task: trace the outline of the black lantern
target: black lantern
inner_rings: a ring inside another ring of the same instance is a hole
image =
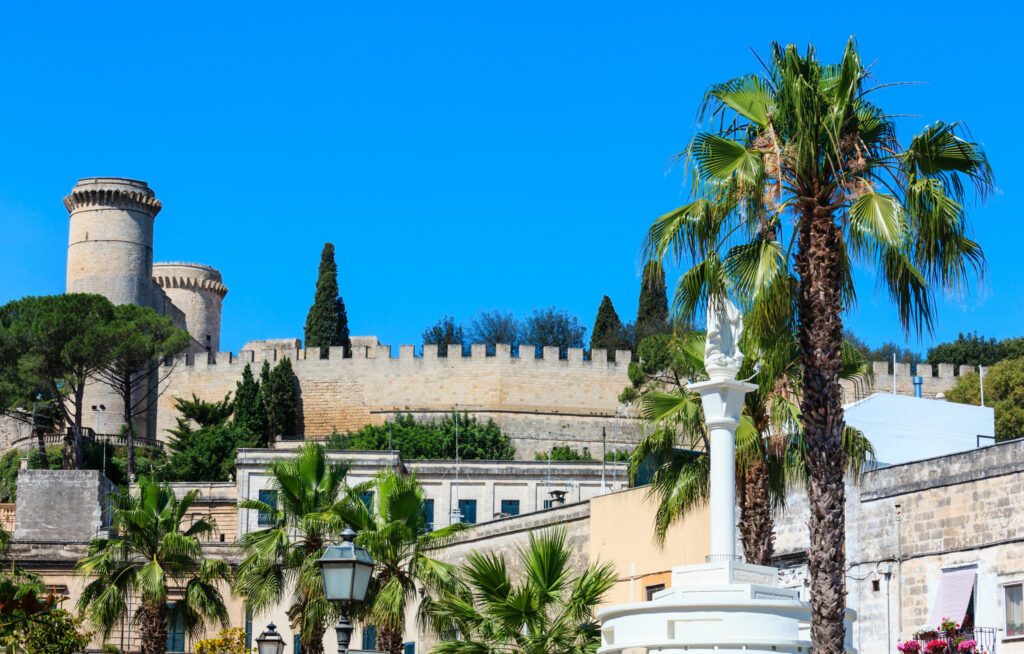
[[[276,630],[276,626],[271,622],[265,631],[260,634],[256,639],[258,654],[283,654],[285,643],[281,636]]]
[[[337,636],[339,654],[347,653],[353,629],[349,616],[349,608],[351,603],[365,600],[374,566],[373,560],[365,549],[354,544],[355,532],[347,528],[341,535],[342,544],[328,547],[323,556],[318,561],[324,586],[324,594],[328,600],[342,602],[341,615],[335,628]]]

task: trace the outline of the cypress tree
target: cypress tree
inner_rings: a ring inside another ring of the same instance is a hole
[[[247,363],[244,369],[241,381],[237,382],[234,403],[234,422],[251,437],[255,437],[262,445],[266,446],[267,422],[267,415],[263,399],[263,393],[261,385],[255,378],[252,371],[251,365]]]
[[[623,332],[623,326],[615,310],[611,299],[605,294],[599,307],[595,321],[590,344],[591,349],[600,348],[608,350],[610,357],[614,356],[615,350],[628,345],[624,343]]]
[[[644,338],[651,335],[670,332],[668,316],[667,291],[664,271],[659,261],[649,261],[645,266],[642,277],[635,331],[635,339],[637,344]]]
[[[266,411],[268,444],[272,444],[279,436],[292,435],[297,435],[298,394],[299,390],[298,380],[293,370],[290,360],[286,358],[280,361],[266,376],[266,381],[262,387],[264,406]],[[265,370],[269,369],[269,365],[265,363]]]
[[[347,354],[351,350],[345,305],[339,293],[334,245],[330,243],[325,243],[322,250],[314,301],[307,315],[305,326],[305,347],[320,347],[320,359],[328,358],[330,346],[344,346]]]

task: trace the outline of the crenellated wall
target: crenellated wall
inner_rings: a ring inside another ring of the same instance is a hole
[[[544,348],[543,358],[515,358],[507,345],[498,345],[495,356],[486,356],[485,345],[472,345],[470,356],[438,357],[436,345],[427,345],[418,357],[413,346],[404,344],[395,353],[390,346],[378,346],[372,351],[355,347],[352,358],[342,358],[340,348],[332,348],[329,359],[320,359],[318,348],[216,354],[208,357],[198,354],[179,359],[166,379],[158,410],[158,436],[163,438],[175,422],[174,398],[195,395],[208,400],[218,400],[234,390],[246,364],[251,362],[256,374],[263,360],[291,359],[302,390],[300,412],[303,431],[307,438],[322,437],[334,431],[352,431],[367,424],[382,423],[400,411],[429,416],[457,409],[484,419],[492,418],[515,439],[519,458],[531,458],[536,451],[547,450],[552,443],[573,442],[578,447],[588,447],[596,458],[600,458],[603,429],[608,450],[627,448],[639,438],[639,424],[621,415],[617,396],[628,383],[627,371],[631,352],[618,350],[615,362],[609,362],[605,350],[593,350],[590,360],[584,360],[583,349],[569,349],[567,359],[559,359],[557,347]]]

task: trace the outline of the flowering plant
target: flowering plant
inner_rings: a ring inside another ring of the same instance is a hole
[[[962,654],[975,654],[977,651],[977,641],[974,639],[968,639],[961,641],[958,645],[958,652]]]
[[[960,624],[948,618],[943,617],[939,626],[938,625],[938,630],[942,632],[949,633],[954,633],[960,630],[961,626]]]
[[[901,642],[897,644],[897,651],[908,654],[916,654],[920,652],[921,646],[917,640],[906,640],[908,641]]]
[[[948,654],[948,644],[946,640],[938,639],[933,639],[926,644],[924,650],[925,654]]]

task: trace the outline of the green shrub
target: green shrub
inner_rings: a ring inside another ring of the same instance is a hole
[[[511,441],[492,420],[481,422],[463,413],[446,415],[442,420],[418,420],[410,414],[399,414],[394,420],[381,425],[368,425],[357,431],[347,434],[331,434],[325,444],[328,449],[382,451],[397,450],[406,460],[429,459],[456,459],[456,434],[458,438],[458,457],[464,460],[512,460],[516,454]]]

